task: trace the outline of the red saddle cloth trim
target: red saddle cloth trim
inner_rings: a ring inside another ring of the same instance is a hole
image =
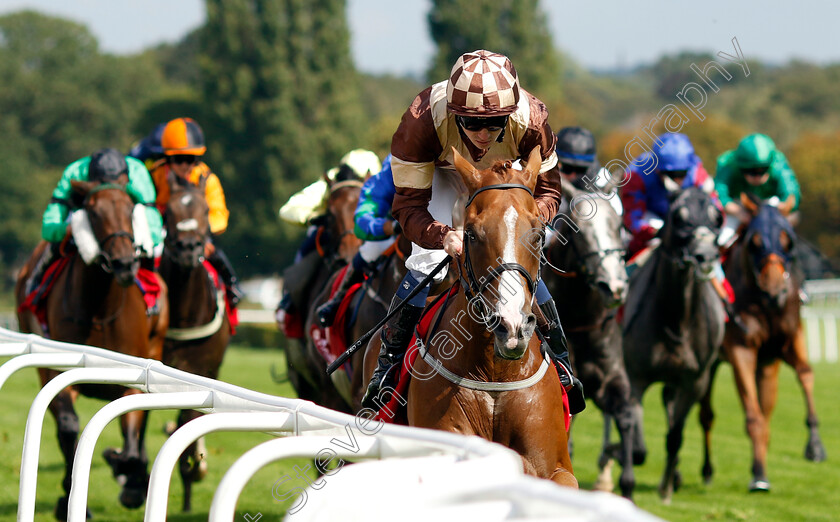
[[[333,323],[330,327],[323,328],[313,323],[311,330],[312,337],[315,341],[316,349],[327,364],[331,363],[346,350],[347,346],[346,329],[347,331],[348,312],[352,300],[357,291],[361,288],[362,284],[358,283],[350,287],[339,305]],[[331,285],[329,296],[330,300],[336,294],[346,276],[349,265],[341,269]],[[349,361],[343,367],[350,375]]]
[[[143,294],[143,298],[146,305],[147,309],[152,309],[157,302],[160,295],[161,289],[158,279],[155,273],[152,271],[141,267],[138,270],[135,280],[137,285]]]
[[[239,324],[238,315],[238,310],[231,305],[226,289],[216,269],[208,260],[204,259],[202,263],[205,269],[209,274],[217,291],[223,292],[225,297],[225,306],[229,324],[230,334],[233,335],[236,333],[236,328]]]
[[[23,302],[18,308],[19,313],[27,310],[34,314],[46,333],[47,330],[46,313],[46,299],[53,287],[60,274],[68,264],[70,259],[69,257],[61,257],[51,263],[46,269],[39,285],[28,294]]]
[[[417,340],[416,333],[420,334],[421,338],[425,338],[433,320],[448,298],[456,294],[461,286],[459,281],[449,289],[449,296],[438,300],[432,307],[425,310],[421,318],[416,331],[410,342],[398,375],[394,393],[387,402],[377,412],[374,419],[390,423],[407,425],[407,413],[406,409],[407,403],[408,388],[411,378],[410,372],[419,353],[419,347],[416,346]]]

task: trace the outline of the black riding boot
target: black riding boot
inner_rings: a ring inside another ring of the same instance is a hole
[[[541,327],[541,332],[547,339],[549,348],[560,378],[561,384],[566,388],[569,400],[570,413],[574,415],[584,410],[586,405],[583,386],[580,380],[574,375],[570,361],[566,338],[561,325],[558,312],[553,299],[549,299],[539,307],[548,323]]]
[[[359,270],[355,270],[351,264],[347,270],[341,283],[335,294],[330,300],[318,307],[317,312],[321,326],[326,327],[330,326],[334,323],[335,316],[342,301],[351,287],[356,284],[364,281],[364,272]]]
[[[239,286],[238,281],[233,268],[229,260],[221,249],[216,247],[214,253],[210,255],[207,259],[217,271],[222,279],[229,299],[232,307],[236,307],[245,295]]]
[[[406,303],[401,310],[384,325],[381,334],[381,347],[378,359],[378,364],[373,374],[362,402],[363,407],[377,410],[383,406],[376,401],[381,390],[387,387],[394,388],[395,379],[399,369],[398,365],[402,362],[415,327],[424,309]],[[395,296],[391,304],[391,311],[401,300]]]
[[[46,270],[58,256],[59,243],[50,243],[45,249],[35,266],[33,267],[32,272],[29,277],[25,289],[25,296],[27,296],[38,287],[41,283],[45,274]]]

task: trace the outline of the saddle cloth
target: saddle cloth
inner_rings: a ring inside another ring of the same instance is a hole
[[[208,260],[204,259],[202,262],[205,269],[208,273],[213,283],[214,287],[217,291],[225,293],[225,306],[229,324],[230,326],[230,334],[233,335],[236,333],[236,328],[239,324],[238,315],[238,308],[232,307],[229,296],[221,279],[217,271]]]
[[[52,262],[44,272],[44,276],[38,286],[31,291],[19,307],[18,312],[28,311],[34,314],[41,326],[43,332],[48,336],[47,312],[46,308],[47,298],[52,290],[59,276],[69,263],[71,257],[60,257]],[[154,308],[160,296],[161,288],[153,271],[140,267],[134,282],[143,294],[144,301],[148,311]]]

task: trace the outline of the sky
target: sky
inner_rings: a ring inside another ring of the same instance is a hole
[[[762,1],[750,0],[706,0],[702,1],[668,0],[599,0],[588,2],[560,0],[542,0],[541,4],[556,45],[584,67],[591,69],[625,68],[654,61],[663,54],[685,50],[733,53],[731,39],[736,36],[747,59],[758,59],[772,63],[783,63],[795,58],[823,64],[840,62],[840,47],[837,43],[836,22],[840,17],[840,3],[833,0]],[[174,42],[203,22],[205,15],[204,0],[0,0],[0,14],[28,8],[76,20],[88,25],[104,51],[119,54],[133,53],[162,42]],[[435,48],[428,34],[427,16],[432,0],[348,0],[348,15],[352,36],[352,51],[357,67],[364,72],[421,75],[430,63]]]

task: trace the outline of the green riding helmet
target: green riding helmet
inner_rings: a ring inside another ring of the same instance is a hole
[[[735,157],[738,167],[742,169],[757,168],[769,168],[775,158],[777,148],[771,138],[763,134],[756,133],[747,136],[741,140],[735,152]]]

